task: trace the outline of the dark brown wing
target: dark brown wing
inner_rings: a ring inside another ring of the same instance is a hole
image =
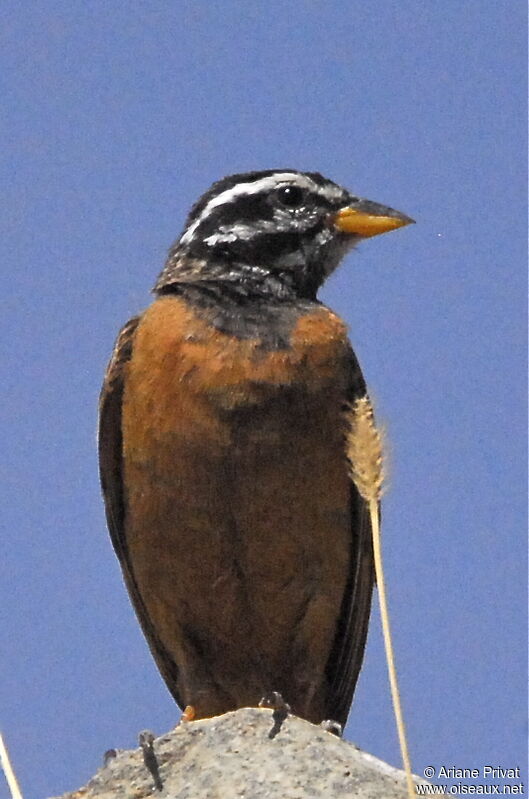
[[[100,477],[106,512],[107,522],[113,546],[121,565],[125,583],[143,631],[158,666],[177,703],[182,704],[175,690],[178,670],[176,665],[160,640],[150,619],[136,582],[134,575],[133,565],[130,560],[126,537],[126,511],[122,467],[122,402],[126,370],[126,366],[132,355],[134,336],[141,317],[134,317],[121,330],[105,375],[100,397],[99,414],[99,455]]]
[[[351,480],[350,495],[351,529],[351,564],[348,582],[345,590],[333,648],[326,668],[329,687],[326,709],[328,717],[345,725],[351,704],[356,684],[362,664],[369,623],[372,593],[375,578],[370,520],[367,505]],[[349,395],[346,400],[350,403],[366,393],[365,383],[355,356],[351,350],[351,382]]]

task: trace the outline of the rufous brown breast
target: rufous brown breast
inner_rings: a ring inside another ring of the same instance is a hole
[[[125,488],[125,531],[129,560],[147,613],[165,650],[178,666],[176,692],[182,705],[193,704],[198,717],[257,703],[266,690],[279,690],[301,715],[320,722],[325,712],[326,668],[336,631],[350,568],[351,532],[350,485],[343,443],[343,409],[351,380],[350,351],[343,322],[321,305],[297,319],[286,348],[269,351],[258,340],[241,339],[219,332],[180,297],[160,297],[142,316],[133,338],[132,353],[125,370],[122,406],[123,476]]]

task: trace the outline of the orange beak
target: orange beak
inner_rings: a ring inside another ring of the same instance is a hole
[[[415,222],[413,219],[391,208],[366,200],[360,200],[353,205],[342,208],[332,219],[333,226],[343,233],[352,234],[366,238],[390,231]]]

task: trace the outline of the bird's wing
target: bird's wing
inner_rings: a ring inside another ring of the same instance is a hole
[[[345,725],[362,663],[367,635],[370,615],[372,592],[375,580],[371,527],[367,505],[351,479],[350,490],[351,541],[350,558],[350,572],[343,599],[333,647],[326,667],[329,689],[326,705],[328,717]],[[351,385],[348,399],[351,403],[360,396],[365,395],[365,384],[355,357],[351,351]]]
[[[135,333],[141,317],[134,317],[122,328],[116,342],[105,376],[100,396],[99,413],[99,456],[100,478],[105,505],[107,522],[113,546],[120,562],[125,582],[146,639],[161,672],[177,702],[181,706],[181,702],[175,691],[178,670],[176,665],[157,634],[146,608],[134,576],[134,570],[129,555],[126,534],[125,492],[123,481],[122,433],[122,404],[127,364],[132,354]]]

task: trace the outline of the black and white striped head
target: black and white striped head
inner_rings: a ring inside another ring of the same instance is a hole
[[[391,209],[357,197],[319,174],[277,169],[229,176],[215,183],[192,208],[182,235],[170,252],[168,261],[155,287],[155,291],[167,291],[176,283],[197,282],[243,281],[249,292],[273,285],[277,294],[294,292],[297,296],[314,297],[318,288],[338,264],[347,251],[361,239],[399,227],[413,220]]]

